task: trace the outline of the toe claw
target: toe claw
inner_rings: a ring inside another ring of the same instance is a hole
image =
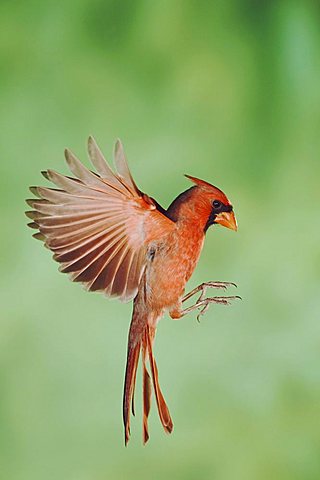
[[[186,301],[193,295],[200,291],[202,291],[198,299],[195,304],[181,311],[181,316],[185,315],[196,309],[200,310],[197,316],[197,321],[200,322],[200,317],[205,314],[209,307],[211,303],[226,305],[231,305],[232,300],[238,299],[241,300],[243,299],[239,295],[229,296],[221,296],[209,297],[205,298],[207,288],[214,288],[226,290],[228,286],[233,286],[237,289],[237,285],[233,282],[228,282],[211,281],[203,283],[187,294],[182,298],[182,302]]]
[[[209,309],[210,303],[206,302],[204,306],[200,311],[197,316],[197,320],[200,324],[200,317],[204,315],[207,311]]]

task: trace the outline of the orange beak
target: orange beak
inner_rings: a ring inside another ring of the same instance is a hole
[[[216,215],[215,222],[219,224],[235,231],[237,231],[237,222],[233,211],[231,212],[222,212]]]

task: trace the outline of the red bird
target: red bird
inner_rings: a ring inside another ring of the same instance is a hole
[[[151,381],[146,364],[148,357],[159,416],[165,431],[171,433],[174,425],[159,385],[157,367],[153,354],[153,344],[158,322],[167,310],[172,319],[178,319],[196,309],[201,309],[198,316],[205,313],[211,303],[227,304],[238,296],[205,298],[206,288],[225,288],[233,284],[229,282],[205,282],[184,297],[185,286],[199,259],[207,229],[215,223],[237,231],[237,224],[231,203],[221,190],[202,180],[186,175],[195,184],[176,198],[166,211],[155,200],[139,190],[130,173],[121,142],[117,141],[114,152],[115,172],[108,165],[94,139],[90,137],[88,143],[89,157],[98,174],[88,170],[69,150],[65,151],[66,161],[75,178],[62,175],[52,170],[41,173],[59,188],[31,187],[31,191],[39,198],[26,201],[34,209],[25,213],[32,221],[29,226],[38,230],[33,236],[44,241],[46,246],[54,253],[53,258],[60,263],[60,271],[68,273],[72,281],[81,282],[88,291],[100,291],[110,297],[117,297],[122,301],[133,300],[133,313],[129,333],[123,401],[123,416],[126,445],[130,436],[130,405],[134,415],[134,393],[138,361],[141,350],[143,369],[143,442],[147,442],[149,438],[148,428],[151,394]],[[201,295],[193,306],[183,309],[182,303],[201,290]]]

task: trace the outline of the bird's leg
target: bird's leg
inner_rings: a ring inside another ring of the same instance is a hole
[[[179,312],[180,313],[179,318],[181,318],[194,310],[199,309],[201,310],[197,316],[197,320],[199,321],[200,316],[204,315],[207,311],[209,308],[210,304],[214,303],[215,304],[230,305],[232,300],[239,299],[241,299],[241,296],[216,297],[200,298],[203,296],[203,292],[195,304]]]
[[[218,304],[229,305],[233,299],[238,299],[242,298],[238,296],[216,297],[211,297],[205,298],[206,292],[208,288],[225,289],[230,286],[238,287],[235,283],[231,282],[209,281],[201,284],[187,294],[182,298],[181,302],[184,302],[190,298],[197,293],[201,292],[199,297],[195,304],[182,310],[178,309],[175,309],[170,312],[171,317],[176,319],[181,318],[187,314],[199,308],[200,312],[196,318],[199,321],[200,316],[204,315],[207,311],[212,303]]]
[[[205,282],[199,285],[187,294],[182,298],[182,302],[186,301],[187,300],[192,296],[201,291],[201,296],[200,294],[199,300],[200,300],[204,299],[206,292],[207,288],[211,288],[224,289],[224,291],[227,287],[232,286],[237,287],[236,283],[231,282],[209,281],[210,282]]]

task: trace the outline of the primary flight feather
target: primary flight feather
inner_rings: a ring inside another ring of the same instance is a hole
[[[169,411],[159,385],[157,366],[152,352],[157,323],[167,310],[173,319],[179,319],[189,312],[199,309],[202,316],[212,303],[227,304],[238,296],[224,297],[205,297],[207,288],[225,288],[233,284],[226,282],[205,282],[185,296],[185,286],[197,263],[203,246],[206,231],[212,224],[220,224],[236,231],[237,225],[231,203],[221,190],[202,180],[186,175],[195,184],[176,198],[166,211],[155,200],[139,190],[131,175],[121,142],[116,142],[114,153],[115,172],[110,168],[94,139],[90,137],[88,143],[89,157],[97,173],[90,171],[69,150],[65,150],[66,161],[74,177],[64,176],[52,170],[42,172],[44,176],[59,188],[31,187],[31,191],[37,198],[26,201],[34,209],[25,213],[33,221],[28,225],[37,230],[33,237],[43,240],[46,246],[54,253],[53,258],[60,263],[60,271],[68,273],[72,281],[81,282],[88,291],[100,291],[111,297],[117,297],[124,302],[133,299],[133,313],[129,333],[123,401],[123,416],[126,445],[130,436],[130,407],[134,411],[134,393],[138,361],[141,352],[143,368],[143,443],[149,439],[148,424],[152,387],[152,381],[160,419],[166,432],[171,433],[173,425]],[[194,305],[183,309],[182,303],[198,292],[202,293]],[[147,358],[150,366],[151,379],[147,367]]]

